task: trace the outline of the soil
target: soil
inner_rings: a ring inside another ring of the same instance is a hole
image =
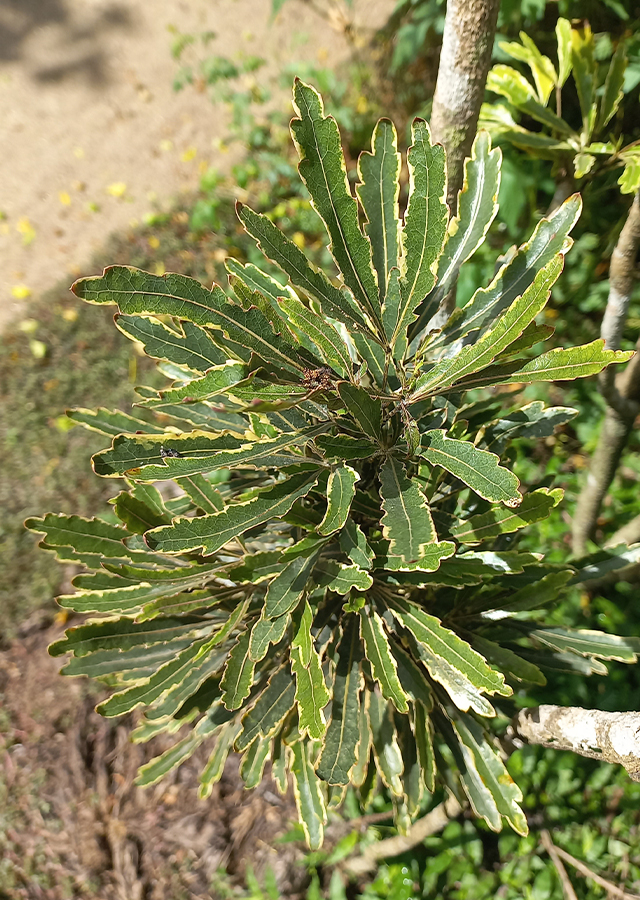
[[[340,16],[334,15],[334,27],[301,0],[288,0],[273,21],[271,0],[5,0],[0,6],[0,157],[3,177],[0,192],[0,328],[22,315],[26,298],[66,276],[71,281],[80,274],[108,235],[142,219],[153,207],[197,186],[201,173],[213,164],[222,171],[229,169],[234,157],[221,144],[227,128],[227,115],[220,106],[213,106],[206,90],[190,87],[175,93],[172,84],[179,67],[170,55],[176,27],[182,33],[216,32],[207,52],[234,58],[256,54],[269,62],[252,77],[271,86],[284,66],[297,62],[334,66],[349,54],[349,45],[340,29]],[[351,13],[369,29],[381,24],[394,6],[393,0],[359,0]]]

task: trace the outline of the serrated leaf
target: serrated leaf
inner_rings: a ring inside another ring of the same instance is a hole
[[[196,371],[204,372],[211,367],[223,365],[226,360],[226,354],[217,347],[205,330],[188,321],[181,322],[179,333],[156,319],[140,316],[115,315],[114,320],[119,330],[131,339],[142,344],[147,355],[156,359],[167,360],[179,366],[185,366]]]
[[[343,377],[352,378],[353,364],[346,345],[334,327],[325,319],[306,306],[298,298],[280,298],[279,303],[280,308],[286,313],[290,321],[302,331],[316,346],[322,359]]]
[[[378,683],[383,696],[392,702],[400,712],[408,712],[408,697],[404,690],[398,675],[397,664],[388,641],[380,616],[373,610],[364,608],[360,613],[360,627],[366,655],[372,667],[373,676]]]
[[[299,603],[318,557],[318,550],[308,555],[299,556],[287,563],[270,583],[265,600],[264,613],[264,618],[271,619],[279,617],[292,611]]]
[[[309,666],[314,649],[314,645],[313,636],[311,630],[313,619],[313,614],[309,602],[306,598],[301,608],[296,615],[299,616],[292,641],[292,649],[297,648],[300,654],[300,658],[304,666]]]
[[[402,236],[403,253],[401,286],[402,302],[395,331],[394,342],[399,339],[404,342],[406,330],[414,320],[416,307],[431,290],[435,282],[438,259],[441,253],[447,229],[449,211],[446,202],[446,168],[444,148],[439,144],[432,144],[429,126],[422,119],[415,119],[412,126],[412,146],[408,149],[407,160],[409,171],[409,195]]]
[[[345,282],[377,328],[381,331],[380,310],[376,280],[372,264],[371,245],[360,231],[357,204],[350,191],[338,127],[332,116],[324,117],[322,99],[313,88],[296,79],[294,86],[294,106],[299,117],[291,120],[291,132],[300,155],[299,172],[312,198],[313,206],[325,223],[331,239],[330,249]]]
[[[123,491],[112,501],[115,513],[129,531],[135,534],[143,534],[151,528],[158,527],[164,524],[171,524],[171,515],[165,510],[161,512],[127,491]]]
[[[249,655],[250,631],[246,630],[240,636],[229,653],[225,670],[220,685],[222,692],[222,701],[227,710],[234,710],[240,708],[250,692],[254,677],[255,664]]]
[[[136,681],[150,675],[194,642],[195,637],[180,640],[176,639],[166,643],[136,646],[131,649],[123,651],[116,649],[99,650],[88,655],[74,658],[61,670],[61,674],[68,676],[81,675],[94,678],[100,678],[117,673],[121,678],[125,672]]]
[[[373,751],[378,770],[384,783],[397,798],[403,795],[403,786],[401,778],[403,771],[403,761],[392,716],[391,706],[375,692],[371,692],[368,705],[368,712],[372,736]]]
[[[546,518],[551,510],[559,503],[563,496],[562,489],[555,489],[541,488],[525,495],[519,507],[515,510],[502,507],[496,507],[485,513],[474,516],[451,529],[451,536],[461,543],[478,543],[504,533],[512,533],[528,525]]]
[[[421,645],[456,669],[459,674],[475,688],[490,694],[498,693],[508,696],[513,692],[505,685],[503,676],[491,668],[481,656],[456,634],[442,625],[439,619],[427,613],[419,607],[408,601],[396,599],[388,604],[393,614],[414,636]],[[440,680],[432,671],[431,673],[435,680]]]
[[[452,721],[454,730],[460,742],[466,761],[469,761],[468,750],[473,758],[473,766],[477,771],[482,782],[491,795],[499,814],[504,817],[518,834],[528,835],[528,827],[526,817],[518,804],[522,799],[522,793],[509,774],[499,755],[491,745],[481,725],[470,716],[459,713]],[[488,817],[486,822],[492,827],[492,823]]]
[[[380,438],[381,430],[381,400],[371,396],[369,392],[362,388],[342,381],[338,387],[340,398],[363,432],[376,440]]]
[[[502,155],[499,148],[491,149],[491,138],[487,131],[479,131],[471,149],[471,157],[466,159],[464,165],[464,180],[458,202],[458,215],[450,221],[442,255],[438,261],[436,285],[421,304],[415,330],[420,330],[437,310],[456,282],[461,265],[471,257],[484,240],[488,230],[498,211],[498,195],[500,184]]]
[[[91,430],[103,434],[114,436],[124,433],[130,433],[140,430],[148,432],[162,434],[166,430],[162,427],[145,421],[118,410],[112,411],[101,407],[93,410],[81,408],[67,410],[66,414],[69,418]]]
[[[271,644],[277,645],[283,637],[286,630],[291,619],[290,614],[286,613],[281,616],[267,619],[262,617],[256,621],[251,631],[250,654],[251,659],[255,662],[260,662],[266,655]]]
[[[292,477],[269,488],[257,491],[250,499],[229,505],[222,512],[193,519],[179,518],[171,525],[148,532],[145,539],[152,549],[160,549],[164,552],[173,553],[201,548],[208,554],[213,553],[238,535],[273,518],[279,518],[289,511],[295,500],[307,494],[317,482],[316,474],[303,473]]]
[[[356,190],[367,219],[366,231],[373,247],[373,263],[377,273],[381,300],[385,297],[388,274],[398,261],[400,238],[400,224],[398,214],[399,178],[401,159],[397,149],[397,136],[395,127],[389,119],[381,118],[374,129],[371,144],[372,152],[362,151],[358,163],[358,174],[361,182]]]
[[[418,665],[407,651],[401,647],[399,643],[393,640],[393,653],[396,663],[398,676],[405,694],[412,700],[414,704],[421,703],[426,711],[430,711],[433,705],[433,700],[430,687],[427,680],[425,671]]]
[[[194,475],[181,478],[178,483],[193,502],[197,508],[201,509],[206,514],[214,514],[224,508],[224,501],[219,491],[200,473],[195,473]]]
[[[403,465],[395,457],[389,457],[380,470],[381,493],[384,515],[381,522],[384,535],[390,541],[389,554],[409,563],[423,556],[429,545],[438,541],[426,498],[422,493],[416,481],[408,478]]]
[[[512,343],[520,337],[525,329],[540,311],[545,307],[550,295],[551,288],[559,276],[563,266],[563,256],[559,253],[537,273],[533,282],[474,344],[464,347],[454,356],[440,361],[417,380],[413,399],[417,400],[455,384],[464,378],[486,367]]]
[[[462,481],[485,499],[502,502],[509,507],[514,507],[520,504],[522,497],[518,490],[519,480],[511,471],[499,465],[499,458],[494,454],[477,448],[469,441],[460,441],[446,437],[442,430],[434,430],[425,433],[422,439],[421,456],[431,464],[440,466]]]
[[[638,647],[634,639],[586,629],[572,629],[557,627],[537,628],[529,632],[529,637],[543,644],[561,652],[570,651],[585,656],[591,656],[607,660],[618,660],[629,663],[636,662]]]
[[[333,685],[331,718],[327,730],[324,744],[316,770],[318,777],[332,785],[345,785],[349,783],[349,774],[356,760],[356,748],[359,738],[359,716],[361,680],[360,666],[362,651],[358,631],[358,623],[355,614],[348,614],[345,619],[343,636],[337,648],[338,658]]]
[[[249,234],[255,239],[265,255],[279,265],[286,273],[294,284],[319,300],[327,313],[337,320],[365,333],[373,334],[347,289],[340,290],[333,285],[322,271],[314,268],[297,245],[291,241],[264,215],[257,213],[241,204],[237,204],[237,214]]]
[[[245,381],[247,374],[247,367],[241,363],[227,363],[211,368],[201,377],[191,380],[188,384],[159,391],[162,402],[175,403],[209,400],[217,396],[226,394],[237,384]],[[148,406],[152,407],[155,401],[151,398],[146,401],[142,401],[139,405],[143,407]]]
[[[546,685],[546,678],[537,666],[523,658],[511,650],[480,635],[474,634],[472,638],[472,644],[483,656],[503,672],[506,677],[510,677],[518,681],[542,686]]]
[[[51,644],[48,649],[50,655],[56,657],[70,652],[79,657],[101,650],[116,650],[122,652],[138,646],[147,646],[159,643],[166,643],[176,640],[193,640],[203,625],[202,620],[183,617],[167,617],[144,623],[139,623],[124,618],[88,623],[65,631],[65,637]]]
[[[349,517],[340,535],[340,546],[342,550],[354,564],[365,571],[370,568],[374,557],[373,551],[369,545],[361,527]]]
[[[40,518],[30,518],[25,521],[25,527],[46,536],[40,545],[57,552],[59,548],[70,547],[81,555],[88,554],[88,566],[95,560],[94,568],[100,566],[101,558],[157,561],[149,554],[129,549],[125,544],[125,540],[131,538],[132,534],[120,526],[109,524],[98,518],[88,519],[83,517],[49,513]]]
[[[533,282],[538,272],[554,259],[558,253],[566,254],[574,242],[568,236],[576,222],[582,207],[582,202],[579,194],[574,194],[547,217],[539,222],[530,240],[521,246],[513,258],[503,265],[489,286],[477,290],[467,305],[459,312],[454,313],[440,335],[431,343],[430,347],[449,347],[466,335],[484,328],[499,317]]]
[[[200,776],[200,785],[197,797],[202,800],[208,798],[211,794],[214,784],[218,782],[222,776],[227,758],[232,749],[236,734],[240,728],[240,724],[236,720],[223,725],[217,737],[216,744],[203,771]]]
[[[350,778],[351,784],[357,787],[362,787],[366,779],[370,761],[373,763],[370,750],[372,737],[369,722],[367,708],[370,693],[366,692],[363,696],[359,712],[359,738],[356,750],[356,762],[351,772]]]
[[[211,292],[193,279],[172,273],[162,276],[156,276],[131,267],[113,266],[104,270],[103,275],[79,280],[72,287],[75,294],[88,302],[117,304],[123,313],[147,315],[164,314],[188,320],[197,325],[221,330],[226,337],[274,366],[299,375],[307,366],[318,367],[320,363],[302,348],[296,351],[286,340],[275,334],[265,314],[253,306],[246,310],[230,301],[219,286],[213,285]],[[215,330],[211,335],[215,340]]]
[[[312,740],[319,740],[323,737],[326,730],[326,721],[322,711],[331,698],[324,679],[319,655],[312,646],[308,665],[304,664],[301,648],[293,645],[290,652],[291,660],[291,667],[296,679],[295,699],[298,706],[299,720],[298,725],[301,735],[308,734]]]
[[[379,452],[379,446],[364,438],[356,438],[349,435],[339,434],[341,435],[321,435],[313,441],[328,460],[337,458],[341,460],[365,459]]]
[[[360,480],[359,474],[352,468],[346,465],[339,465],[330,472],[327,488],[327,509],[324,517],[318,528],[318,532],[322,535],[329,535],[341,529],[344,525],[347,519],[352,501],[355,495],[355,483]]]
[[[282,723],[293,707],[295,690],[293,678],[287,666],[283,666],[273,674],[267,686],[259,695],[253,707],[243,718],[243,727],[236,739],[235,746],[237,750],[242,751],[246,749],[258,738],[271,738],[280,727]]]
[[[269,755],[270,745],[270,740],[257,738],[244,754],[240,764],[239,773],[247,789],[255,788],[259,784],[262,779],[264,768]]]
[[[369,574],[355,565],[347,565],[331,560],[323,560],[316,566],[315,578],[318,585],[336,593],[343,595],[347,594],[350,590],[365,591],[372,587],[373,579]]]
[[[324,799],[317,776],[309,759],[311,747],[310,742],[299,740],[290,745],[289,750],[291,757],[290,767],[293,777],[295,799],[300,821],[303,827],[307,843],[311,850],[317,850],[322,846],[324,834],[324,825],[326,821],[326,813]]]

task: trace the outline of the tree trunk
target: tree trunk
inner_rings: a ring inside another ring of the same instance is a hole
[[[447,200],[452,217],[457,211],[457,197],[463,182],[463,166],[465,157],[469,156],[475,134],[487,76],[490,64],[500,0],[448,0],[441,53],[430,124],[432,137],[444,145],[447,153],[448,178],[447,187]]]

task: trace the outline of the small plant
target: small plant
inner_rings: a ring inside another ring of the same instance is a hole
[[[630,353],[604,350],[603,343],[526,355],[552,332],[536,321],[561,270],[581,201],[574,195],[538,225],[532,237],[469,302],[437,327],[438,312],[462,265],[481,244],[496,213],[501,158],[484,131],[476,139],[455,219],[448,223],[444,150],[431,142],[427,123],[416,119],[408,155],[409,199],[402,223],[398,207],[400,162],[393,124],[381,119],[359,164],[358,205],[349,188],[338,129],[314,89],[296,80],[293,136],[301,158],[300,174],[327,229],[341,282],[330,281],[267,217],[239,204],[241,224],[289,279],[276,280],[255,266],[228,259],[229,291],[174,274],[160,277],[122,266],[75,283],[74,293],[91,303],[118,304],[117,328],[141,344],[174,384],[161,391],[140,387],[140,417],[103,409],[73,411],[72,419],[115,438],[111,447],[92,459],[98,476],[125,479],[126,487],[112,502],[115,517],[89,519],[51,514],[26,523],[45,536],[42,546],[89,570],[73,579],[78,592],[58,598],[63,608],[93,616],[50,647],[53,655],[74,654],[64,672],[102,678],[114,691],[97,709],[107,717],[145,707],[134,741],[187,728],[186,737],[140,769],[139,784],[152,784],[209,741],[212,753],[201,777],[200,797],[208,797],[232,749],[241,754],[240,772],[248,788],[259,783],[267,759],[281,791],[292,773],[301,824],[311,847],[321,846],[327,807],[339,805],[350,782],[366,804],[380,776],[394,799],[397,824],[404,829],[445,783],[497,832],[505,819],[519,834],[527,831],[519,790],[506,770],[491,724],[513,713],[512,693],[523,684],[544,684],[543,668],[606,673],[602,658],[636,661],[631,639],[543,625],[544,609],[578,573],[516,549],[516,531],[547,516],[562,494],[543,486],[522,496],[517,477],[499,461],[514,436],[546,436],[576,411],[535,402],[513,407],[479,389],[577,378],[629,359]]]

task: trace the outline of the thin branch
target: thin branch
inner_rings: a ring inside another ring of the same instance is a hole
[[[630,545],[640,542],[640,514],[616,531],[610,540],[608,540],[606,546],[614,547],[622,543]]]
[[[375,870],[380,860],[399,855],[411,849],[421,843],[428,837],[441,831],[451,819],[455,818],[462,812],[462,807],[455,798],[451,796],[412,826],[406,835],[398,835],[375,843],[365,848],[361,855],[347,860],[343,864],[343,869],[345,873],[352,877],[364,875]]]
[[[620,898],[618,900],[640,900],[640,895],[629,893],[591,870],[587,865],[562,849],[554,845],[554,849],[558,856],[575,868],[579,873],[585,877],[590,879],[607,891],[610,897]]]
[[[513,720],[510,727],[509,736],[522,739],[531,744],[536,744],[560,750],[569,750],[582,756],[624,766],[629,776],[636,781],[640,781],[640,712],[609,712],[583,709],[578,707],[561,707],[549,705],[522,709]]]
[[[561,882],[565,900],[578,900],[578,899],[565,868],[560,858],[558,851],[552,841],[548,830],[544,829],[540,832],[541,843],[553,862]]]
[[[615,475],[619,462],[640,409],[640,340],[636,347],[636,353],[622,373],[616,377],[615,367],[611,366],[600,375],[599,384],[607,407],[596,450],[592,459],[586,482],[581,491],[575,511],[573,525],[573,551],[576,556],[584,555],[588,541],[593,535],[602,504]],[[635,264],[640,244],[640,191],[635,196],[611,259],[609,296],[601,328],[601,335],[608,349],[618,350],[620,346],[635,278]]]

